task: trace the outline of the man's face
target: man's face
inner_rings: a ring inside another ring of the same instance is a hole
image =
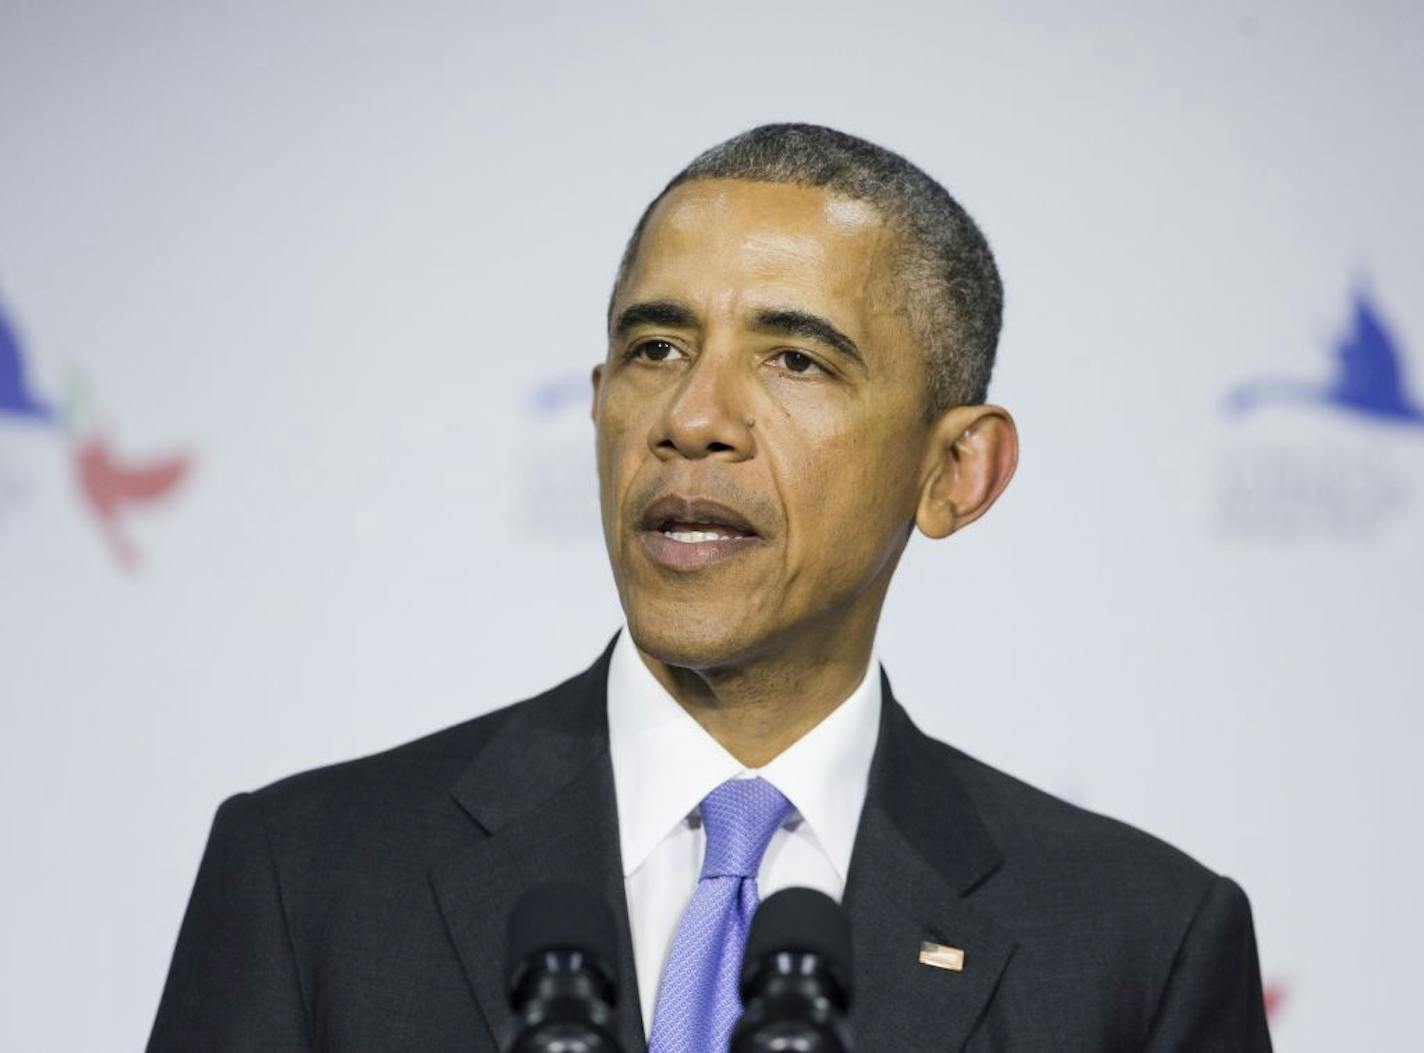
[[[925,366],[892,280],[893,234],[870,206],[815,188],[734,180],[703,180],[684,184],[662,200],[646,226],[634,265],[615,296],[608,359],[595,373],[595,415],[603,526],[614,575],[634,640],[646,652],[672,665],[704,670],[732,666],[808,641],[837,642],[847,631],[872,633],[884,593],[913,521],[928,431],[924,418]]]

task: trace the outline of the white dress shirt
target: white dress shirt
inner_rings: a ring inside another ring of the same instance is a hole
[[[706,732],[661,685],[641,659],[625,627],[614,645],[607,681],[609,739],[616,794],[622,864],[645,1033],[650,1033],[658,985],[682,913],[698,883],[706,843],[698,815],[701,799],[729,778],[759,776],[774,784],[796,809],[770,841],[757,878],[762,898],[788,886],[812,887],[841,900],[879,729],[882,689],[874,659],[856,689],[823,721],[761,769],[747,769]]]

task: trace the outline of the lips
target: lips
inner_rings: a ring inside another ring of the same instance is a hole
[[[655,562],[670,570],[679,571],[697,570],[737,556],[759,546],[762,540],[761,534],[747,517],[735,509],[715,501],[667,494],[650,504],[641,517],[639,535],[645,549]]]
[[[667,495],[653,502],[645,511],[641,519],[641,529],[656,531],[672,536],[692,535],[684,538],[688,543],[760,536],[753,524],[737,510],[715,501]]]

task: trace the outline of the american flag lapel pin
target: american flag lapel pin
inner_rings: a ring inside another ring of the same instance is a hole
[[[920,944],[918,962],[923,965],[955,972],[962,972],[964,967],[965,953],[962,949],[929,941],[925,941]]]

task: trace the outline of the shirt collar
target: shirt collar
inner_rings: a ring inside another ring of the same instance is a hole
[[[697,809],[704,796],[727,779],[755,774],[767,779],[790,800],[844,881],[866,792],[880,722],[881,684],[874,659],[852,694],[814,728],[761,769],[747,769],[696,722],[663,687],[641,659],[626,629],[618,635],[610,661],[607,684],[609,739],[617,802],[621,853],[625,877],[638,870],[661,841]]]

